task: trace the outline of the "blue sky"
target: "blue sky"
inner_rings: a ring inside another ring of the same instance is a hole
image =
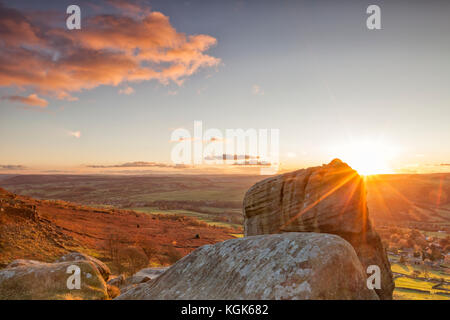
[[[35,169],[72,168],[95,164],[114,164],[137,161],[170,163],[170,133],[179,126],[193,131],[193,120],[202,120],[204,127],[224,130],[230,128],[280,129],[280,152],[282,164],[291,169],[324,163],[339,155],[342,146],[374,143],[379,140],[396,150],[389,164],[395,170],[414,171],[443,170],[441,165],[450,162],[450,90],[450,42],[447,37],[450,32],[450,3],[442,1],[419,2],[357,1],[322,1],[318,2],[308,1],[149,1],[150,8],[169,18],[171,27],[188,36],[201,34],[213,37],[218,42],[202,53],[221,60],[217,65],[200,67],[191,75],[185,76],[182,85],[170,81],[163,83],[157,79],[139,82],[123,81],[116,85],[98,85],[93,88],[70,92],[78,101],[61,100],[41,92],[36,93],[49,103],[46,107],[23,105],[12,99],[3,98],[0,103],[0,165],[21,165]],[[24,14],[38,10],[64,13],[69,1],[47,1],[37,9],[34,1],[17,1],[12,6]],[[119,16],[125,13],[105,3],[94,8],[85,1],[80,1],[79,6],[86,17],[109,13]],[[10,84],[0,86],[0,97],[29,96],[37,91],[29,85]],[[365,10],[369,4],[378,4],[381,8],[382,30],[368,30],[365,23],[367,16]],[[128,95],[118,93],[130,86],[134,92]]]

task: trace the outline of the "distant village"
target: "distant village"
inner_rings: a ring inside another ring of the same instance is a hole
[[[381,236],[384,245],[390,258],[396,262],[409,265],[416,266],[426,275],[430,270],[438,271],[445,273],[450,273],[450,236],[444,231],[433,232],[431,236],[429,232],[424,232],[414,229],[406,229],[390,227],[388,228],[381,228],[377,229]]]

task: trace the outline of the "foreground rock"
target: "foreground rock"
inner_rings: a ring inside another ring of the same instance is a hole
[[[32,260],[20,259],[16,259],[6,266],[6,268],[13,268],[21,266],[39,265],[42,265],[43,263],[43,262]]]
[[[107,281],[107,285],[108,285],[114,286],[119,288],[123,286],[124,286],[125,282],[125,276],[122,274],[113,278],[111,278]]]
[[[374,291],[367,288],[365,273],[352,246],[340,237],[328,234],[306,233],[288,233],[282,234],[257,236],[230,240],[212,245],[203,246],[179,261],[153,281],[141,284],[119,296],[117,299],[267,299],[379,299]]]
[[[61,257],[55,261],[56,263],[60,262],[77,261],[89,261],[93,263],[100,273],[105,281],[109,281],[108,280],[111,274],[111,272],[108,266],[101,261],[95,258],[85,254],[78,252],[72,252],[70,253],[65,255]]]
[[[155,279],[165,272],[169,267],[154,267],[152,268],[145,268],[139,271],[133,275],[127,278],[123,275],[121,275],[108,281],[107,284],[117,286],[120,290],[122,294],[129,290],[136,287],[140,284],[145,283],[151,281]]]
[[[94,264],[89,261],[73,261],[57,263],[46,263],[34,261],[21,260],[10,264],[16,267],[10,267],[0,270],[0,300],[27,300],[31,299],[36,300],[65,300],[80,299],[84,300],[99,299],[107,299],[108,295],[106,285],[101,275]],[[71,276],[67,272],[68,267],[73,264],[77,265],[81,270],[81,288],[69,290],[67,286],[67,279]]]
[[[130,277],[125,280],[125,284],[129,285],[136,284],[144,283],[155,279],[165,272],[168,268],[169,267],[157,267],[153,268],[146,268],[139,271],[137,273]]]
[[[347,240],[354,248],[364,268],[370,265],[376,265],[380,267],[381,273],[381,289],[376,291],[381,299],[392,299],[394,284],[388,259],[379,236],[373,228],[369,219],[366,198],[366,193],[363,179],[345,163],[337,159],[327,165],[300,170],[280,175],[263,180],[249,189],[245,196],[244,203],[244,227],[246,236],[291,232],[315,232],[336,234]]]

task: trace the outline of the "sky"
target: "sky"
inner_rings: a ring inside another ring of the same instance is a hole
[[[178,172],[212,172],[230,169],[217,166],[176,166],[170,154],[177,143],[171,138],[175,129],[182,128],[194,134],[194,121],[202,121],[203,130],[215,128],[224,133],[229,129],[279,130],[279,160],[282,170],[292,170],[326,163],[337,157],[356,167],[369,163],[381,173],[406,172],[416,173],[450,171],[450,3],[446,1],[281,1],[122,1],[19,1],[0,1],[0,169],[0,173],[55,172],[150,172],[160,170]],[[381,8],[381,30],[368,30],[366,8],[373,3]],[[81,30],[67,30],[67,6],[77,4],[81,10]],[[239,172],[255,172],[255,166],[231,166]]]

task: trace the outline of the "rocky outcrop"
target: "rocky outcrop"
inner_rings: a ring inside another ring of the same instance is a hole
[[[65,255],[61,257],[55,261],[56,263],[60,262],[75,261],[89,261],[93,263],[102,276],[105,281],[109,281],[108,280],[111,274],[111,272],[108,266],[101,261],[95,258],[85,254],[78,252],[72,252],[70,253]]]
[[[176,263],[156,279],[139,285],[121,295],[116,299],[285,299],[379,299],[374,291],[367,288],[365,272],[353,248],[348,242],[337,236],[329,234],[305,233],[285,233],[287,234],[264,235],[230,240],[215,244],[201,247]]]
[[[44,263],[33,261],[22,260],[11,264],[16,267],[10,267],[0,270],[0,300],[27,300],[31,299],[48,300],[65,300],[80,299],[84,300],[95,299],[107,299],[108,295],[106,285],[102,277],[96,267],[92,262],[86,260],[82,261],[74,261],[55,263]],[[76,264],[80,269],[80,289],[68,289],[67,282],[72,273],[67,273],[69,266]]]
[[[114,286],[120,288],[121,294],[131,289],[136,287],[137,285],[151,281],[155,279],[165,272],[169,267],[152,267],[150,268],[146,268],[142,269],[133,275],[127,278],[126,279],[124,275],[120,275],[114,278],[110,279],[106,284]]]
[[[137,273],[130,277],[125,280],[125,282],[127,285],[144,283],[145,282],[156,279],[158,277],[168,269],[168,267],[158,267],[154,268],[146,268],[139,271]]]
[[[133,277],[140,278],[138,277],[149,278],[150,280],[154,280],[155,279],[165,272],[168,268],[169,267],[155,267],[151,268],[147,268],[143,269],[136,273]]]
[[[37,260],[42,261],[49,261],[68,252],[67,248],[83,248],[82,244],[76,240],[67,232],[61,227],[49,220],[39,207],[44,201],[35,200],[25,196],[20,196],[6,191],[0,188],[0,268],[6,268],[15,258],[23,258],[32,257]]]
[[[33,260],[20,259],[16,259],[6,266],[7,269],[21,266],[40,265],[44,264],[44,262],[37,261]]]
[[[268,178],[254,185],[247,191],[244,201],[244,228],[246,236],[281,233],[286,232],[312,232],[336,234],[348,241],[354,248],[364,268],[370,265],[376,265],[380,267],[381,273],[381,289],[376,292],[381,299],[392,299],[394,284],[389,262],[379,236],[372,226],[368,214],[365,185],[362,178],[346,164],[336,158],[330,164],[296,171]]]
[[[107,281],[107,285],[109,285],[121,288],[125,283],[125,276],[122,274],[113,278],[111,278]]]

